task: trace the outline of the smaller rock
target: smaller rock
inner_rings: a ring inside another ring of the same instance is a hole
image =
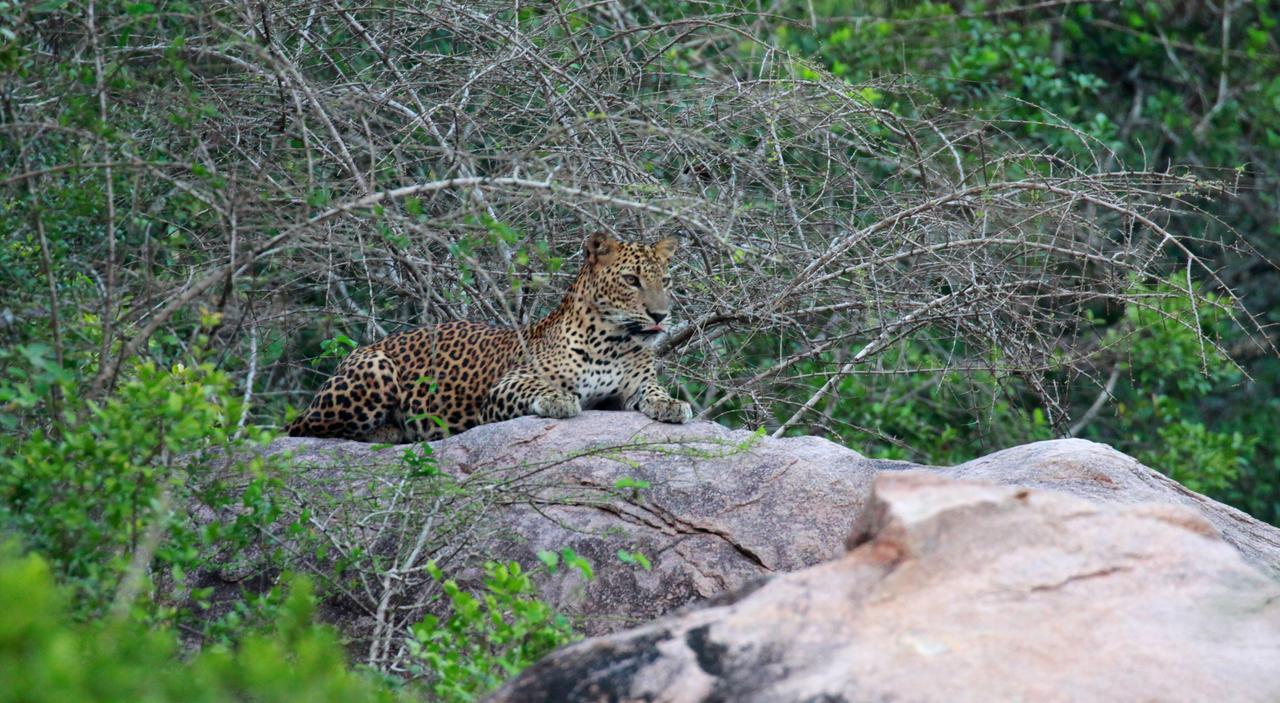
[[[1049,491],[957,481],[913,470],[879,476],[872,505],[849,538],[856,547],[836,560],[776,577],[759,586],[627,631],[592,639],[555,652],[498,691],[490,701],[645,701],[678,703],[698,701],[1199,701],[1280,701],[1280,585],[1250,566],[1218,536],[1219,531],[1194,510],[1168,505],[1104,505]]]

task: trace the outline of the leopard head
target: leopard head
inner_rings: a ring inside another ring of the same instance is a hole
[[[589,235],[584,244],[587,265],[583,268],[584,299],[606,323],[625,330],[628,334],[638,337],[654,337],[665,330],[662,323],[670,314],[671,292],[670,260],[679,245],[674,238],[666,238],[651,245],[626,243],[612,238],[607,234],[599,232]]]

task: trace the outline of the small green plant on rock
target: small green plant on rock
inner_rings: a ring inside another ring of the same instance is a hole
[[[555,648],[577,639],[567,618],[536,597],[536,590],[529,576],[517,562],[485,564],[484,591],[474,594],[463,590],[453,579],[446,579],[434,561],[428,567],[429,574],[440,583],[452,611],[445,618],[429,615],[414,627],[410,645],[412,654],[426,666],[416,674],[432,677],[431,690],[443,701],[471,701],[496,688],[503,682]]]

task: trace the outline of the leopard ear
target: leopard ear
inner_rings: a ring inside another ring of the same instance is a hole
[[[663,258],[669,260],[677,249],[679,244],[678,240],[673,237],[668,237],[659,241],[654,244],[654,249],[657,254]]]
[[[588,264],[593,266],[608,263],[618,251],[618,242],[604,232],[594,232],[584,241],[584,251],[586,255]]]

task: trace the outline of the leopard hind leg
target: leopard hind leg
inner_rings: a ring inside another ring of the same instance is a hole
[[[356,440],[397,443],[405,441],[403,423],[400,417],[400,386],[396,365],[384,352],[356,350],[339,367],[320,389],[306,410],[287,427],[289,436],[332,437]]]

